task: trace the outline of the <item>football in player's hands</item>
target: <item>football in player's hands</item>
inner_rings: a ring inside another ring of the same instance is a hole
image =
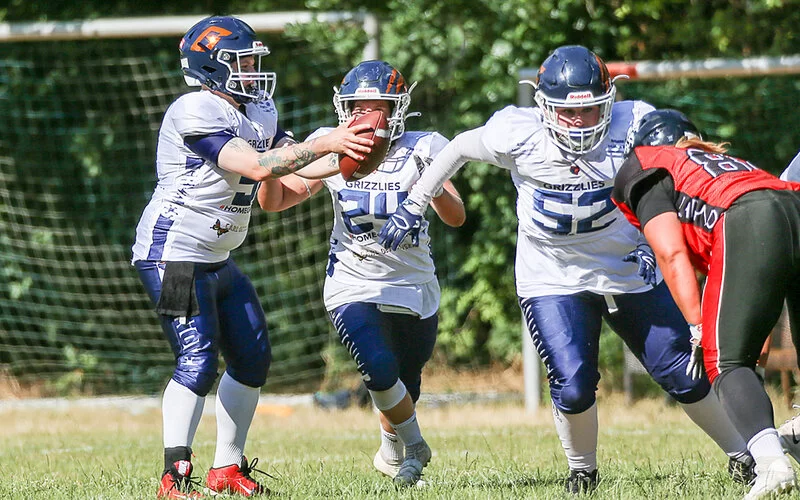
[[[344,154],[339,154],[339,166],[342,177],[347,181],[360,179],[373,172],[383,162],[391,144],[389,130],[388,121],[384,113],[378,109],[366,113],[355,118],[350,125],[369,124],[371,128],[358,132],[359,136],[370,139],[374,142],[371,152],[364,155],[364,159],[359,162]]]

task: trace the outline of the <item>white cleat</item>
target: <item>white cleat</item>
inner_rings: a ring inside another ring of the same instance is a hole
[[[419,443],[405,447],[405,458],[393,480],[395,485],[399,487],[407,487],[425,485],[421,478],[423,469],[430,461],[432,454],[431,449],[424,440]]]
[[[800,464],[800,413],[788,420],[778,428],[778,432],[781,444],[785,452],[792,456]],[[800,408],[798,405],[793,405],[795,409]]]
[[[791,464],[785,456],[769,458],[762,459],[756,466],[756,472],[757,476],[754,484],[749,492],[745,495],[744,500],[752,500],[770,497],[791,491],[796,485],[796,476]]]
[[[375,455],[373,461],[373,466],[380,472],[388,477],[393,478],[397,475],[402,464],[402,460],[396,461],[385,459],[379,449]]]

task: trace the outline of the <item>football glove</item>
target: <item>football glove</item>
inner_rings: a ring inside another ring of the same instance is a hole
[[[412,241],[412,245],[418,245],[419,239],[419,232],[421,227],[422,211],[421,206],[407,198],[390,217],[380,230],[378,240],[379,244],[388,249],[396,250],[406,236],[411,235]]]
[[[649,245],[645,244],[640,244],[622,259],[626,262],[633,262],[638,264],[638,273],[645,283],[655,287],[657,283],[656,262],[654,254]]]
[[[689,325],[691,336],[690,342],[691,344],[691,354],[686,369],[686,375],[691,377],[694,380],[698,380],[703,376],[704,372],[703,350],[701,346],[702,330],[702,325],[693,325]]]

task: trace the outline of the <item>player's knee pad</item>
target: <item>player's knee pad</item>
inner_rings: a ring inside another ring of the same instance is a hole
[[[360,362],[359,369],[365,382],[366,387],[371,391],[385,391],[391,388],[398,381],[399,375],[398,365],[395,357],[390,351],[376,351],[374,352],[360,352],[356,360]]]
[[[551,394],[553,401],[557,408],[563,412],[569,414],[581,413],[589,409],[596,401],[596,383],[592,383],[588,380],[582,380],[574,379],[569,383],[564,385],[557,389],[551,389]]]
[[[253,356],[248,362],[242,363],[237,363],[237,366],[228,365],[227,370],[232,377],[237,381],[245,385],[252,387],[261,387],[265,384],[271,363],[271,347],[267,344],[266,351],[263,355]]]
[[[690,404],[698,402],[707,396],[711,389],[710,384],[706,378],[697,381],[692,387],[684,388],[680,391],[668,391],[671,396],[678,402],[684,404]]]
[[[217,355],[211,356],[200,356],[192,357],[182,356],[178,358],[178,362],[172,378],[180,384],[186,387],[199,396],[204,397],[211,391],[217,377],[218,362]]]
[[[421,392],[421,381],[422,380],[418,379],[414,382],[407,382],[409,383],[404,382],[408,393],[415,404],[418,400]]]
[[[684,369],[677,369],[666,377],[654,377],[655,381],[674,399],[678,402],[684,404],[691,404],[699,401],[706,397],[711,390],[711,385],[707,378],[693,379],[690,375],[686,375]]]
[[[403,400],[407,392],[405,385],[398,379],[389,389],[378,391],[369,390],[370,394],[375,405],[379,410],[384,411],[392,409]]]

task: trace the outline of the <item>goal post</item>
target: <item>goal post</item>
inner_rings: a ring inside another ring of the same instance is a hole
[[[5,52],[0,64],[0,119],[5,123],[0,138],[0,394],[40,395],[154,393],[162,389],[175,365],[153,309],[129,259],[137,220],[156,185],[154,163],[157,132],[165,109],[180,94],[193,90],[184,85],[177,53],[177,40],[200,16],[105,19],[67,23],[0,23],[0,44]],[[251,278],[265,309],[273,348],[273,360],[265,391],[315,390],[327,369],[321,353],[331,344],[331,327],[322,303],[322,287],[333,215],[329,198],[322,194],[281,214],[254,213],[247,241],[232,256]],[[281,34],[286,24],[319,21],[338,25],[344,22],[366,31],[370,39],[362,57],[379,57],[377,20],[370,13],[295,13],[241,15],[271,48],[270,63],[280,68],[275,99],[282,127],[303,138],[319,127],[336,125],[330,89],[350,67],[347,61],[321,57],[308,43]]]
[[[178,16],[119,18],[71,21],[0,23],[0,42],[72,40],[84,40],[102,38],[133,38],[183,35],[189,27],[207,16],[191,16]],[[235,14],[233,16],[242,18],[258,33],[283,33],[288,25],[309,23],[313,21],[330,24],[348,22],[360,23],[369,38],[362,57],[366,60],[379,58],[379,25],[376,15],[365,12],[325,12],[291,11],[289,12],[267,13]]]
[[[608,62],[607,66],[612,77],[619,75],[626,75],[632,80],[666,80],[680,78],[724,78],[738,76],[756,76],[796,74],[800,73],[800,55],[788,55],[776,57],[754,57],[737,59],[723,58],[712,58],[700,60],[674,61],[660,61]]]
[[[756,117],[768,124],[771,115],[786,117],[785,109],[793,109],[798,96],[798,88],[793,81],[786,81],[786,75],[800,74],[800,55],[784,55],[773,57],[723,58],[677,61],[618,61],[606,62],[611,76],[628,75],[628,79],[617,79],[618,98],[624,93],[625,97],[650,101],[658,107],[656,99],[671,107],[685,106],[707,117],[708,121],[715,122],[724,132],[728,133],[733,147],[742,144],[754,150],[766,142],[773,156],[778,153],[790,160],[800,145],[800,127],[785,122],[781,125],[780,134],[776,134],[769,128],[752,123]],[[542,373],[543,366],[535,351],[523,317],[522,322],[522,353],[526,410],[533,411],[541,405],[543,384]],[[743,89],[692,89],[700,86],[698,82],[732,77],[749,78],[762,77],[773,78],[774,82]],[[517,104],[524,107],[533,106],[534,88],[522,81],[534,81],[538,72],[538,68],[521,68],[517,75]],[[630,392],[630,374],[645,372],[638,360],[624,347],[625,391]],[[721,110],[729,111],[746,106],[747,126],[739,127],[723,123],[728,118]],[[679,88],[667,88],[669,83],[680,79],[691,79],[693,83]],[[765,130],[758,136],[748,128]],[[743,100],[739,95],[752,96],[750,101]]]

